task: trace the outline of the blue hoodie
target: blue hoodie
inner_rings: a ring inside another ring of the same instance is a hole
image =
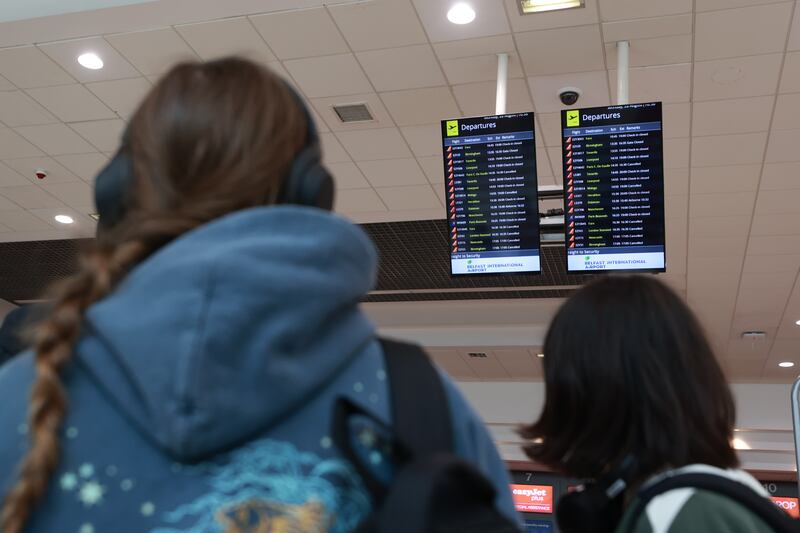
[[[60,466],[26,531],[70,533],[287,532],[350,532],[370,512],[372,501],[351,466],[341,458],[330,437],[331,413],[336,399],[344,395],[386,421],[390,420],[386,375],[375,329],[359,308],[359,301],[374,286],[377,258],[371,242],[360,229],[333,215],[317,210],[287,206],[243,210],[210,223],[177,239],[134,269],[113,294],[90,307],[73,362],[63,374],[71,405],[62,430],[63,451]],[[26,409],[33,372],[33,357],[27,353],[0,369],[0,489],[7,490],[15,480],[16,467],[27,445]],[[485,429],[450,381],[446,380],[459,454],[478,466],[498,487],[498,508],[509,517],[514,516],[505,469]],[[367,432],[359,437],[367,457],[379,469],[386,458]]]

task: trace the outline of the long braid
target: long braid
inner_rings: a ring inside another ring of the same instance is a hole
[[[67,398],[59,373],[69,361],[81,332],[84,313],[89,306],[109,293],[118,279],[135,263],[147,254],[147,247],[138,242],[130,242],[111,249],[98,248],[85,254],[80,271],[63,282],[55,292],[55,304],[50,316],[35,329],[35,378],[31,391],[29,421],[30,447],[20,466],[19,480],[5,498],[0,519],[0,530],[4,533],[21,533],[36,504],[46,492],[51,475],[58,465],[60,453],[59,430],[67,411]]]

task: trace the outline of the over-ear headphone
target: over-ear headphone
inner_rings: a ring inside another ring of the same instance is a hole
[[[559,528],[564,533],[612,533],[618,525],[622,517],[624,508],[624,493],[636,474],[638,463],[634,456],[628,455],[623,460],[619,467],[610,472],[594,483],[589,483],[560,498],[556,510],[556,517]]]
[[[319,137],[311,115],[299,94],[287,83],[286,86],[295,98],[304,113],[307,129],[307,135],[305,145],[295,157],[288,173],[284,179],[278,197],[278,203],[315,207],[332,211],[334,199],[334,179],[323,165]],[[98,174],[95,185],[95,201],[99,217],[98,231],[111,228],[121,221],[125,215],[134,183],[134,172],[127,132],[123,134],[120,148],[112,159]]]

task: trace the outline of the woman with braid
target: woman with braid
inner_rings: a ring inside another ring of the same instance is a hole
[[[1,533],[350,532],[371,510],[373,504],[359,476],[341,453],[331,432],[332,406],[343,396],[386,422],[391,418],[382,347],[357,303],[370,291],[376,276],[376,252],[363,231],[324,209],[298,205],[291,197],[297,173],[312,172],[317,139],[307,112],[291,88],[266,69],[241,59],[176,65],[151,91],[130,120],[119,155],[101,175],[96,192],[102,219],[95,244],[84,254],[81,269],[54,291],[49,316],[39,322],[32,350],[0,368],[0,491],[3,495]],[[450,382],[445,380],[456,451],[486,474],[498,492],[496,508],[510,517],[513,513],[504,468],[484,428]],[[357,451],[386,476],[389,459],[385,434],[364,423],[353,437]],[[128,164],[131,181],[123,188],[105,175],[123,175]],[[103,207],[117,187],[116,209]]]

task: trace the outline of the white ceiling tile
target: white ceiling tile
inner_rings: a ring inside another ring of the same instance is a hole
[[[5,78],[1,76],[0,77],[0,91],[11,91],[16,89],[16,87],[9,81]]]
[[[9,160],[5,161],[5,164],[15,170],[20,175],[25,177],[28,185],[32,182],[37,183],[42,183],[45,181],[52,183],[79,181],[81,179],[52,158],[44,157],[35,157]],[[36,176],[37,170],[45,170],[48,176],[43,180],[39,180]]]
[[[800,144],[800,129],[791,130],[773,131],[770,133],[765,162],[770,163],[774,163],[794,161],[800,161],[800,151],[797,149]]]
[[[696,102],[693,106],[692,134],[697,136],[758,132],[768,130],[774,100],[773,96]]]
[[[235,55],[244,57],[263,64],[276,60],[275,56],[260,36],[255,30],[247,18],[232,18],[194,24],[179,26],[175,28],[202,60],[212,60],[227,56]]]
[[[676,138],[674,139],[664,139],[663,143],[664,157],[664,165],[665,169],[672,168],[687,168],[689,165],[689,138]]]
[[[541,133],[544,138],[544,144],[548,147],[562,147],[561,124],[561,118],[560,113],[536,113],[536,118],[541,126]]]
[[[542,177],[552,176],[556,170],[559,183],[561,182],[562,174],[561,153],[560,148],[549,148],[545,149],[536,149],[536,164],[537,176]],[[554,152],[558,152],[557,156]]]
[[[63,183],[50,183],[44,180],[39,186],[68,206],[78,209],[94,208],[94,200],[93,187],[82,181]]]
[[[324,162],[327,164],[342,162],[350,162],[351,158],[344,149],[333,133],[320,133],[319,135]]]
[[[692,34],[692,14],[686,14],[604,23],[602,25],[604,41],[611,43],[626,40],[646,39],[676,35]]]
[[[254,16],[250,17],[258,31],[279,59],[292,59],[325,55],[341,54],[349,51],[347,44],[339,32],[329,14],[325,8],[317,8]]]
[[[357,53],[358,59],[376,90],[380,92],[427,87],[440,86],[447,84],[442,71],[430,45],[419,45],[400,48],[370,51]]]
[[[521,15],[519,5],[519,0],[505,0],[506,9],[514,32],[518,32],[595,24],[599,22],[597,6],[597,0],[586,0],[585,6],[581,8],[543,12],[532,15]]]
[[[62,202],[57,199],[38,186],[32,184],[19,187],[8,187],[0,189],[0,194],[25,209],[31,209],[51,207],[57,207],[63,205]]]
[[[336,131],[344,131],[356,129],[368,129],[394,126],[394,122],[376,93],[366,93],[366,94],[310,99],[310,103],[331,130]],[[352,105],[365,104],[373,117],[371,121],[343,123],[334,109],[334,106]]]
[[[284,65],[306,96],[312,98],[369,93],[373,89],[355,58],[351,53],[342,55],[328,56],[285,61]]]
[[[17,132],[50,155],[59,155],[88,153],[96,151],[94,147],[67,126],[63,124],[50,124],[52,125],[29,126],[17,128]],[[23,156],[30,156],[39,155],[40,151],[36,150],[35,153],[26,154]]]
[[[350,189],[369,188],[370,186],[357,166],[351,162],[342,162],[338,163],[330,163],[325,166],[334,177],[336,189]]]
[[[515,39],[522,58],[522,62],[528,76],[532,76],[601,70],[605,68],[603,57],[602,41],[600,37],[599,25],[595,25],[558,29],[542,30],[515,34]],[[545,50],[557,50],[559,53],[541,53]]]
[[[468,57],[453,59],[441,60],[441,65],[448,80],[451,85],[474,82],[496,80],[497,76],[497,68],[498,60],[497,55],[483,55],[481,56]],[[518,58],[515,54],[509,54],[508,67],[508,78],[519,78],[523,77],[523,73],[521,65]]]
[[[336,23],[353,50],[359,51],[419,44],[427,42],[427,38],[410,0],[375,0],[367,3],[342,6],[332,6],[328,8]]]
[[[543,372],[542,364],[536,356],[524,348],[517,348],[513,349],[508,348],[493,350],[493,354],[497,358],[501,365],[508,373],[513,378],[522,378],[541,377]]]
[[[96,226],[96,222],[83,211],[67,207],[35,209],[27,211],[52,227],[70,232],[79,236],[94,235]],[[72,217],[74,222],[68,226],[59,223],[54,219],[58,215],[66,215]]]
[[[772,53],[783,51],[789,26],[791,12],[793,8],[791,3],[775,4],[724,10],[697,14],[695,22],[695,57],[697,61]]]
[[[600,9],[603,21],[609,21],[633,19],[665,16],[692,12],[692,0],[671,0],[667,1],[659,0],[600,0]]]
[[[693,100],[698,101],[774,94],[777,86],[783,54],[778,54],[756,56],[696,62],[694,72],[694,87]]]
[[[43,153],[32,144],[13,130],[5,128],[0,128],[0,159],[4,159],[39,156]]]
[[[17,172],[10,166],[0,162],[0,187],[6,187],[21,186],[29,184],[29,180],[25,177]]]
[[[691,90],[691,64],[682,64],[663,66],[633,68],[629,70],[630,102],[648,102],[659,101],[666,103],[689,102]],[[608,74],[610,82],[612,100],[616,101],[617,77],[617,70],[610,70]]]
[[[800,189],[793,189],[791,190],[763,190],[759,192],[755,213],[757,215],[781,214],[792,213],[800,213]],[[797,224],[793,224],[795,231],[800,230]]]
[[[150,81],[146,78],[141,77],[130,79],[109,81],[86,84],[86,87],[91,91],[111,109],[120,116],[126,119],[133,115],[136,109],[151,87]]]
[[[753,218],[750,230],[750,235],[754,236],[767,235],[795,235],[800,234],[800,227],[797,223],[797,207],[795,206],[793,211],[776,214],[765,213],[761,214],[757,213]],[[759,201],[758,206],[762,205],[759,196]],[[775,191],[765,191],[768,192],[777,192]],[[766,193],[762,191],[762,195]]]
[[[782,94],[777,96],[773,118],[772,127],[775,130],[786,130],[796,128],[800,117],[800,94]],[[770,101],[773,98],[769,97]]]
[[[418,157],[417,159],[428,180],[434,187],[434,189],[440,189],[444,181],[442,157],[439,154],[438,156]]]
[[[800,52],[790,52],[785,55],[785,60],[782,73],[779,92],[783,93],[800,92]]]
[[[475,378],[477,377],[470,367],[465,362],[456,349],[427,349],[434,362],[449,374],[452,378]]]
[[[107,42],[101,36],[81,39],[50,43],[39,45],[39,48],[77,80],[83,83],[89,82],[137,77],[141,74],[118,52]],[[83,53],[94,53],[102,59],[104,68],[95,70],[85,68],[78,63],[77,58]]]
[[[787,50],[791,51],[800,49],[800,10],[795,9],[790,28],[790,32],[789,37],[787,44]]]
[[[767,134],[763,133],[755,133],[701,137],[695,137],[692,141],[692,166],[713,166],[731,164],[746,164],[762,162]]]
[[[396,159],[358,162],[357,164],[364,175],[373,187],[390,187],[423,184],[427,184],[427,180],[425,176],[414,158],[406,158],[402,159]]]
[[[382,129],[339,132],[336,136],[355,161],[368,161],[384,159],[395,159],[413,157],[405,141],[397,128],[386,128]]]
[[[742,272],[750,274],[759,274],[777,272],[788,272],[797,273],[800,266],[800,254],[788,255],[756,255],[749,253],[745,258]]]
[[[8,92],[0,92],[0,121],[10,127],[53,123],[59,120],[35,101],[22,91],[10,91]]]
[[[428,156],[441,155],[442,149],[441,144],[441,127],[439,123],[426,125],[401,127],[401,131],[412,151],[417,158]]]
[[[13,48],[0,49],[0,74],[18,87],[23,88],[42,87],[74,83],[74,79],[46,55],[33,45]]]
[[[489,116],[495,114],[496,82],[480,82],[469,84],[454,86],[453,91],[456,99],[462,111],[465,116]],[[507,92],[507,113],[527,112],[531,111],[533,107],[525,80],[519,79],[513,79],[508,81]]]
[[[107,164],[108,159],[105,155],[98,153],[89,153],[85,154],[62,155],[55,158],[62,165],[85,181],[89,182],[93,182],[98,173]]]
[[[689,194],[689,170],[686,168],[667,168],[664,172],[664,190],[665,196],[684,196]]]
[[[764,165],[763,173],[761,179],[760,187],[762,190],[793,189],[800,188],[800,162],[785,162],[781,163],[768,163]]]
[[[561,75],[539,76],[529,77],[528,80],[533,99],[537,112],[558,112],[568,107],[561,103],[559,95],[561,89],[565,87],[574,87],[580,89],[582,94],[575,107],[584,107],[605,106],[611,104],[605,70]]]
[[[756,192],[718,192],[720,193],[700,194],[692,194],[691,201],[690,216],[694,218],[699,217],[747,216],[751,216],[753,212],[753,207],[755,200]]]
[[[629,40],[630,45],[629,60],[631,67],[639,67],[661,65],[666,65],[692,62],[692,35],[675,35],[663,37]],[[609,69],[617,69],[617,51],[615,43],[605,43],[606,62]]]
[[[198,57],[177,32],[170,28],[163,29],[129,33],[107,36],[106,40],[121,53],[143,74],[151,76],[160,75],[177,63],[184,61],[196,61]]]
[[[44,231],[52,228],[46,222],[26,211],[20,210],[16,211],[0,211],[0,224],[10,228],[15,231],[23,232],[28,231]],[[0,189],[1,194],[3,189]]]
[[[690,132],[691,112],[691,108],[689,103],[677,103],[675,104],[663,104],[662,109],[662,114],[663,134],[665,138],[688,137]]]
[[[460,113],[449,87],[435,87],[433,88],[416,89],[404,91],[389,92],[381,94],[382,99],[397,124],[401,126],[419,125],[452,118],[459,117]]]
[[[749,6],[759,4],[763,4],[774,3],[782,0],[696,0],[695,9],[698,13],[700,12],[718,10]]]
[[[70,124],[70,127],[93,145],[100,151],[116,151],[120,145],[122,133],[125,128],[125,123],[119,119],[110,120],[83,122]]]
[[[391,211],[411,210],[433,209],[442,207],[440,201],[429,184],[419,185],[395,187],[385,187],[376,189],[381,198]]]
[[[23,209],[20,206],[14,203],[10,200],[2,196],[3,187],[0,187],[0,215],[4,212],[13,211],[19,211]]]
[[[432,44],[439,59],[443,60],[463,58],[487,55],[493,55],[504,52],[511,53],[516,53],[516,48],[512,36],[509,34],[496,36],[437,43]]]
[[[750,215],[726,216],[704,216],[706,213],[699,209],[700,216],[690,218],[689,223],[689,230],[690,234],[700,237],[719,237],[732,236],[745,237],[749,231],[751,219]],[[696,200],[692,199],[692,211],[695,211],[694,204]],[[720,210],[715,210],[715,214],[720,212]]]
[[[64,122],[70,122],[116,118],[116,115],[95,96],[82,85],[66,85],[64,86],[29,89],[28,94]]]
[[[689,256],[699,258],[735,257],[739,257],[743,256],[747,242],[747,235],[705,236],[703,237],[694,235],[690,233],[689,238]]]
[[[459,352],[478,378],[485,379],[509,379],[509,375],[492,352],[484,349],[479,350],[482,352],[488,352],[488,357],[469,357],[470,350],[461,349]]]
[[[757,164],[739,165],[704,167],[693,167],[691,173],[691,193],[699,193],[732,192],[757,191],[761,167]]]
[[[726,357],[740,361],[726,361],[726,365],[732,367],[740,372],[743,371],[743,362],[739,359],[752,359],[753,366],[752,370],[758,370],[757,375],[760,376],[760,369],[763,364],[763,359],[765,359],[769,350],[770,343],[765,341],[761,342],[755,342],[739,338],[739,339],[730,339],[725,353]]]
[[[503,0],[471,0],[470,5],[476,13],[476,19],[468,25],[457,25],[450,22],[447,18],[447,14],[453,3],[449,0],[412,0],[431,42],[441,42],[484,37],[510,33],[510,29],[503,6]]]
[[[748,248],[748,254],[756,256],[765,255],[782,255],[793,254],[800,249],[800,235],[791,235],[787,236],[783,235],[755,235],[750,237]]]
[[[336,211],[345,214],[366,212],[387,211],[386,207],[377,194],[372,188],[367,188],[363,189],[342,190],[336,192]]]

